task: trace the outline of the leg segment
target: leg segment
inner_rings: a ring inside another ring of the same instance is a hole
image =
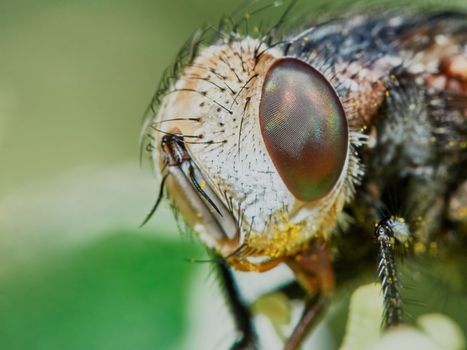
[[[378,255],[377,276],[382,286],[384,302],[384,308],[383,323],[384,327],[391,327],[397,325],[402,322],[403,315],[402,300],[400,293],[400,287],[394,257],[394,248],[396,240],[401,243],[407,243],[410,237],[407,227],[402,219],[393,218],[383,220],[376,226],[375,233],[378,243]]]
[[[284,347],[285,350],[294,350],[298,348],[300,344],[316,321],[322,314],[326,306],[326,297],[334,290],[334,274],[330,254],[324,242],[317,242],[307,250],[290,259],[287,263],[292,270],[307,295],[304,309],[301,317]]]
[[[311,298],[307,301],[301,317],[299,321],[291,335],[284,346],[284,350],[293,350],[297,349],[307,333],[312,328],[313,324],[323,312],[325,308],[326,304],[322,294],[318,294]]]
[[[218,272],[223,284],[226,297],[228,303],[237,328],[241,334],[239,339],[232,345],[231,350],[252,350],[257,349],[257,338],[253,326],[251,314],[247,306],[242,303],[240,295],[231,271],[227,265],[222,261],[217,263]]]

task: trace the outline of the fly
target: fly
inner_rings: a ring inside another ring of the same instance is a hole
[[[144,129],[155,168],[162,176],[160,195],[149,219],[166,191],[173,205],[215,256],[237,326],[242,335],[232,349],[252,349],[258,346],[248,307],[242,303],[231,270],[265,272],[283,263],[290,268],[303,292],[305,303],[302,316],[284,345],[287,350],[297,349],[311,324],[324,312],[335,288],[344,282],[343,271],[354,265],[356,275],[361,262],[377,261],[373,268],[381,285],[385,308],[384,327],[392,327],[404,322],[403,302],[395,254],[402,251],[405,255],[464,256],[467,240],[467,14],[459,12],[388,13],[350,16],[321,22],[316,20],[292,34],[283,31],[291,5],[275,24],[263,33],[251,24],[251,14],[237,19],[226,16],[217,29],[209,28],[196,34],[181,51],[174,72],[166,76],[152,103]],[[399,194],[395,204],[391,198],[395,188]]]

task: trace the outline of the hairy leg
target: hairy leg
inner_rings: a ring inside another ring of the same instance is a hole
[[[400,292],[401,287],[398,277],[394,256],[395,244],[407,244],[410,240],[410,233],[404,220],[400,218],[393,217],[381,220],[376,226],[375,233],[378,243],[378,253],[377,276],[382,288],[384,304],[383,326],[387,328],[400,324],[403,320],[403,304]]]

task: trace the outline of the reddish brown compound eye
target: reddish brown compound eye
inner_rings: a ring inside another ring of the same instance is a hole
[[[343,107],[334,89],[322,74],[306,63],[294,58],[282,58],[273,63],[266,75],[262,88],[262,93],[259,110],[260,126],[262,135],[268,152],[280,176],[291,193],[298,199],[304,201],[310,201],[318,199],[328,194],[333,188],[340,176],[346,160],[348,148],[348,125]]]

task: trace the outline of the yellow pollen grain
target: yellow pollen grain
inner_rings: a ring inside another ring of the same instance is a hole
[[[199,184],[201,189],[204,190],[206,186],[206,183],[204,179],[202,179]]]
[[[272,236],[252,235],[250,239],[250,246],[260,246],[266,255],[272,258],[277,258],[282,257],[292,252],[297,245],[298,244],[303,227],[303,223],[295,224],[288,222],[274,225],[274,233]]]

